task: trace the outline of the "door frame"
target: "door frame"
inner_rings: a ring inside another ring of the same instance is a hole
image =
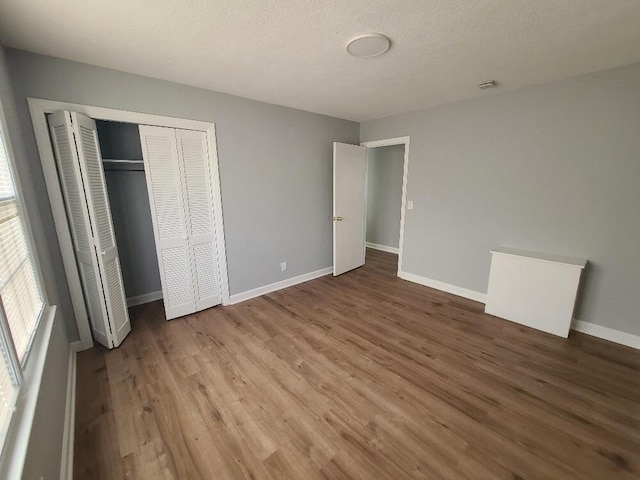
[[[398,265],[397,275],[399,276],[402,268],[404,237],[404,233],[406,218],[407,188],[409,161],[410,136],[397,137],[379,140],[361,142],[360,145],[364,146],[368,149],[380,147],[399,145],[404,145],[403,177],[402,182],[402,194],[400,218]],[[366,247],[366,220],[367,202],[365,193],[365,249]],[[367,176],[368,174],[368,157],[367,155]]]
[[[93,341],[69,228],[49,133],[46,115],[61,110],[75,111],[94,119],[202,131],[206,133],[212,177],[214,205],[216,243],[218,248],[218,259],[219,281],[222,297],[222,305],[229,305],[229,289],[223,215],[215,125],[214,123],[100,107],[36,98],[27,98],[40,158],[61,252],[81,344],[80,351],[93,347]]]

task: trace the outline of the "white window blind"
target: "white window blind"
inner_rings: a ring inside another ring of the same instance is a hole
[[[19,378],[12,369],[13,358],[8,348],[10,339],[1,334],[5,332],[0,332],[0,451],[2,447],[6,435],[9,422],[17,396],[19,386],[18,384]]]
[[[44,306],[44,301],[35,266],[20,210],[3,133],[0,129],[0,448],[3,442],[16,399],[21,378],[21,369],[36,331]]]

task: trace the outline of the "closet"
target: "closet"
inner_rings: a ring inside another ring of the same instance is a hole
[[[167,320],[199,311],[221,303],[220,274],[216,237],[212,170],[206,132],[112,122],[99,122],[75,112],[62,111],[48,115],[49,127],[60,185],[88,316],[94,340],[109,348],[118,347],[131,329],[127,306],[163,298]]]
[[[138,125],[134,124],[108,121],[96,121],[113,223],[117,241],[124,286],[127,302],[130,307],[163,298],[162,293],[149,200]]]

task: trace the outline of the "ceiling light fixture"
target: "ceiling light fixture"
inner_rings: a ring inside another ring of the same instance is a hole
[[[366,33],[353,38],[347,43],[346,48],[348,53],[356,57],[368,58],[378,56],[383,54],[389,50],[391,43],[389,38],[384,35],[377,33]]]

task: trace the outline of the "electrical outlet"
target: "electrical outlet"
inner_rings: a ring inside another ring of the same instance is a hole
[[[281,262],[280,265],[281,272],[285,272],[287,269],[287,262]]]

